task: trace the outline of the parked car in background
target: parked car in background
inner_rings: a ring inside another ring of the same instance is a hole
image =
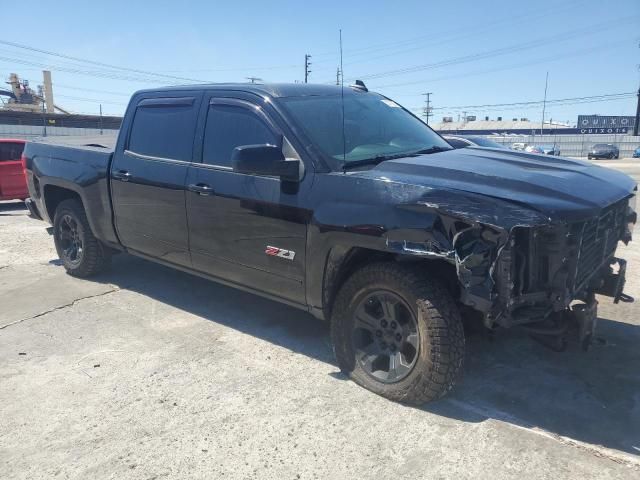
[[[619,151],[618,147],[612,144],[595,144],[588,150],[588,159],[596,159],[600,158],[617,159],[619,158]]]
[[[520,151],[524,151],[528,145],[528,144],[520,142],[514,142],[516,143],[512,143],[510,148],[513,150]]]
[[[487,138],[479,136],[462,136],[458,135],[454,136],[450,135],[444,135],[443,137],[450,145],[456,149],[463,148],[471,146],[475,146],[493,148],[498,148],[505,149],[505,146]]]
[[[0,139],[0,200],[24,200],[29,196],[26,181],[23,165],[21,159],[25,144],[25,140],[17,139]]]
[[[640,158],[640,147],[639,147],[635,149],[632,155],[633,158]]]
[[[524,151],[531,153],[543,154],[545,153],[542,147],[540,146],[532,145],[525,147]]]
[[[560,154],[560,150],[558,146],[554,144],[552,145],[541,145],[540,147],[542,150],[544,154],[549,155],[559,156]]]

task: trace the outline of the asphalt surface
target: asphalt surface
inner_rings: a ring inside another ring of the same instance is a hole
[[[304,479],[459,478],[640,478],[640,307],[636,304],[613,305],[610,299],[600,298],[598,341],[589,353],[583,353],[573,344],[566,353],[554,353],[520,332],[510,331],[490,339],[481,334],[469,334],[465,376],[453,392],[443,400],[417,409],[392,403],[345,380],[334,363],[326,325],[303,312],[126,255],[117,256],[110,271],[93,280],[79,280],[64,274],[43,223],[29,218],[21,203],[0,203],[0,479],[69,478],[78,479],[251,478]],[[618,254],[629,260],[627,293],[640,299],[640,242],[619,248]],[[626,171],[640,180],[640,161],[622,160],[602,163]]]

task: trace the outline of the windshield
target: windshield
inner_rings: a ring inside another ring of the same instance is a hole
[[[297,97],[287,97],[279,99],[280,102],[308,137],[330,161],[334,166],[354,162],[382,160],[395,156],[433,149],[433,151],[452,149],[448,144],[425,124],[394,102],[378,94],[345,91],[344,100],[344,141],[343,143],[342,116],[343,107],[341,95]]]
[[[467,138],[471,141],[477,145],[482,147],[501,148],[506,148],[505,146],[494,141],[483,137],[477,137],[473,136],[475,137],[465,137]]]

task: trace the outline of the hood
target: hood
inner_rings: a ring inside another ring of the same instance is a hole
[[[571,221],[595,215],[603,208],[632,194],[635,187],[635,181],[621,172],[597,166],[589,162],[550,156],[490,148],[470,147],[433,154],[384,161],[371,170],[355,172],[353,174],[383,181],[418,185],[434,189],[471,193],[496,198],[535,210],[554,220]]]

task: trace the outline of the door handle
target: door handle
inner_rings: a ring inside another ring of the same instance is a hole
[[[126,182],[127,181],[132,177],[132,174],[125,170],[118,170],[112,174],[112,178]]]
[[[188,185],[188,190],[203,196],[211,195],[214,191],[209,185],[200,183],[198,184],[192,184]]]

